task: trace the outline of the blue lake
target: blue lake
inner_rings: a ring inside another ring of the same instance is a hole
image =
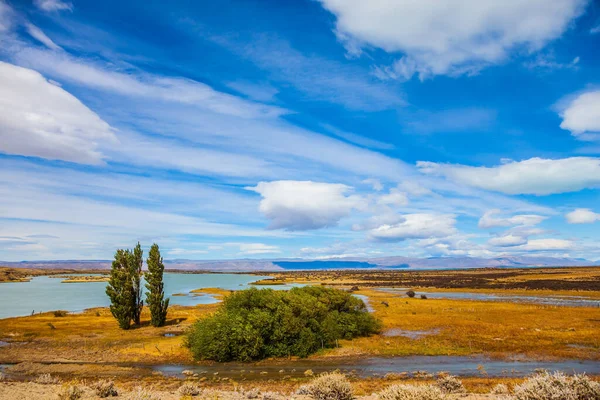
[[[33,312],[37,313],[58,310],[65,310],[71,312],[80,312],[88,308],[109,306],[109,300],[105,292],[107,282],[61,283],[63,279],[54,277],[42,276],[33,278],[30,282],[0,283],[0,318],[4,318],[29,315]],[[237,290],[248,288],[250,283],[262,279],[269,278],[269,276],[263,276],[240,274],[196,274],[164,273],[165,293],[170,297],[170,304],[190,306],[190,305],[214,303],[218,301],[212,295],[194,295],[188,292],[195,289],[212,287],[228,290]],[[297,285],[261,285],[260,288],[272,288],[278,290],[285,290]],[[183,296],[172,296],[175,294],[186,294]]]

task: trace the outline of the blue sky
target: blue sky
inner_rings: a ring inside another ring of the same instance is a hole
[[[158,242],[165,258],[203,259],[297,257],[314,259],[400,255],[422,257],[537,255],[600,259],[600,3],[588,0],[440,1],[328,0],[312,1],[126,1],[0,0],[0,260],[109,259],[116,248]]]

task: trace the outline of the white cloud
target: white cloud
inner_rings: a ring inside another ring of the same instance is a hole
[[[199,174],[215,174],[228,176],[249,177],[260,177],[271,176],[279,168],[256,157],[232,152],[212,149],[184,142],[180,142],[172,138],[145,136],[127,132],[121,132],[119,136],[119,144],[111,147],[105,146],[105,152],[109,160],[116,162],[126,159],[128,163],[141,166],[165,169],[170,169]],[[131,153],[133,147],[136,151]]]
[[[359,44],[380,48],[391,53],[400,52],[405,55],[397,61],[391,72],[396,76],[407,79],[416,73],[422,78],[433,75],[466,73],[475,71],[487,65],[499,63],[507,59],[512,52],[521,48],[536,50],[562,35],[572,21],[583,12],[587,0],[517,0],[501,2],[492,0],[464,0],[451,2],[399,0],[395,1],[381,0],[320,0],[324,7],[337,17],[335,32],[343,43],[351,43],[355,55]]]
[[[399,183],[397,187],[401,190],[407,193],[411,196],[415,197],[419,197],[433,194],[432,190],[428,188],[423,186],[415,181],[405,180]]]
[[[600,25],[596,26],[591,29],[590,30],[590,34],[595,34],[600,33]]]
[[[323,228],[337,225],[339,220],[349,215],[352,210],[364,206],[363,200],[358,195],[347,195],[352,190],[348,186],[341,184],[324,183],[308,181],[275,181],[271,182],[260,182],[254,187],[246,188],[260,194],[262,198],[259,209],[270,221],[269,229],[306,230]]]
[[[59,0],[34,0],[34,4],[40,9],[47,12],[54,12],[67,10],[72,12],[73,8],[72,3]]]
[[[409,202],[408,198],[405,192],[403,192],[397,188],[391,188],[388,194],[381,195],[377,200],[378,204],[397,207],[407,205]]]
[[[123,95],[183,104],[191,104],[201,108],[205,108],[217,113],[245,118],[274,117],[286,112],[279,108],[249,101],[224,93],[216,91],[206,84],[188,79],[177,77],[166,77],[135,71],[120,71],[105,65],[101,65],[73,57],[65,53],[50,52],[29,47],[25,47],[16,52],[12,57],[20,64],[38,70],[56,78]]]
[[[560,125],[561,129],[569,130],[575,136],[581,139],[596,139],[600,138],[600,90],[592,90],[578,95],[565,107],[560,114],[563,119]]]
[[[461,165],[432,163],[432,162],[418,162],[417,166],[423,173],[445,177],[461,183],[483,189],[501,192],[508,194],[523,194],[544,195],[577,191],[587,188],[595,188],[600,186],[600,158],[582,157],[573,157],[561,159],[551,159],[533,158],[519,162],[515,161],[508,161],[501,165],[492,167],[477,167]]]
[[[252,255],[263,254],[282,253],[278,246],[268,245],[261,243],[241,243],[240,246],[240,254]]]
[[[191,147],[201,146],[203,151],[220,150],[222,154],[229,152],[235,142],[235,154],[241,153],[258,160],[261,165],[279,166],[277,171],[273,168],[263,169],[265,178],[271,178],[277,173],[280,179],[310,178],[316,180],[330,180],[332,175],[341,171],[357,173],[362,177],[384,177],[395,179],[406,174],[408,168],[402,161],[325,136],[296,126],[278,117],[284,110],[216,91],[206,85],[181,78],[166,78],[141,71],[117,69],[118,61],[111,65],[95,63],[75,58],[65,53],[32,48],[21,45],[16,51],[10,50],[12,58],[18,62],[41,70],[58,80],[62,80],[99,90],[90,98],[96,101],[100,114],[117,127],[134,125],[137,130],[160,137],[169,136],[186,140]],[[241,166],[237,169],[244,176],[256,176],[256,167],[246,171]],[[221,166],[216,163],[214,168],[235,170],[235,165]],[[177,164],[178,160],[172,156],[169,163]],[[192,160],[194,164],[203,164],[202,159]],[[186,171],[193,172],[189,166],[184,166]],[[144,155],[136,154],[137,160]]]
[[[508,234],[506,235],[498,236],[493,238],[488,241],[489,244],[493,246],[504,247],[508,247],[522,245],[526,244],[528,240],[524,237],[516,235]]]
[[[14,13],[11,7],[2,0],[0,0],[0,33],[9,31],[12,29],[13,23]]]
[[[557,239],[532,239],[534,240],[529,240],[526,244],[516,247],[520,250],[533,251],[543,251],[564,250],[568,250],[574,248],[574,244],[571,240]]]
[[[48,37],[41,29],[34,25],[30,23],[26,23],[25,26],[28,33],[34,38],[49,48],[53,50],[60,50],[61,48]]]
[[[343,63],[313,54],[307,55],[293,48],[289,43],[274,36],[264,35],[254,35],[248,40],[244,42],[232,41],[230,33],[222,36],[212,35],[212,40],[251,61],[261,68],[269,71],[270,79],[290,85],[307,97],[319,101],[326,101],[340,104],[352,110],[375,111],[398,108],[407,104],[398,90],[389,84],[383,84],[361,68],[347,63]]]
[[[405,214],[401,216],[401,221],[391,224],[385,224],[370,230],[368,235],[372,239],[382,241],[401,241],[406,239],[444,237],[455,234],[457,231],[455,227],[456,221],[454,215],[434,214],[419,213],[417,214]]]
[[[369,178],[362,181],[360,182],[372,186],[373,190],[378,191],[382,191],[384,187],[380,180],[373,178]]]
[[[264,84],[259,84],[251,82],[245,81],[236,81],[226,84],[231,88],[240,93],[241,93],[251,99],[261,102],[271,102],[275,100],[275,96],[279,93],[279,90],[273,87],[266,83]]]
[[[579,208],[570,212],[565,215],[566,219],[569,224],[579,224],[592,223],[600,220],[600,213],[595,213],[589,209],[583,208]]]
[[[497,209],[493,209],[486,212],[480,219],[478,225],[481,228],[486,228],[503,227],[519,225],[522,226],[531,226],[536,225],[547,219],[547,217],[538,215],[530,215],[526,214],[516,215],[509,217],[496,217],[503,212]]]
[[[104,156],[98,149],[100,143],[110,143],[116,141],[112,128],[97,115],[89,109],[76,98],[61,88],[51,83],[35,71],[0,62],[0,151],[5,153],[46,158],[88,164],[102,164]]]
[[[423,134],[454,132],[476,131],[482,131],[487,129],[496,121],[496,111],[482,108],[463,108],[461,109],[453,109],[434,112],[428,112],[424,111],[415,113],[415,115],[409,116],[406,122],[407,127],[406,130]]]
[[[349,132],[344,131],[327,124],[322,126],[325,128],[336,136],[363,147],[375,149],[380,150],[390,150],[395,148],[395,146],[391,144],[383,142]]]

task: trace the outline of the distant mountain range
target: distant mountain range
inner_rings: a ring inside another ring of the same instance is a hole
[[[192,260],[180,259],[164,261],[166,269],[225,272],[254,271],[310,270],[329,269],[445,269],[480,268],[506,268],[556,266],[585,266],[598,265],[598,262],[582,259],[528,256],[510,256],[494,258],[447,257],[416,258],[397,256],[374,258],[345,258],[322,260],[288,259],[268,259],[260,260],[248,259],[226,260]],[[53,268],[76,269],[109,269],[111,265],[111,260],[62,260],[58,261],[40,261],[0,262],[0,266],[48,269]]]

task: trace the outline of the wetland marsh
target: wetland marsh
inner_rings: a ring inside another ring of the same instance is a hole
[[[62,283],[60,278],[35,277],[29,282],[0,284],[0,294],[6,298],[2,312],[15,315],[20,306],[15,301],[28,294],[27,287],[36,288],[37,300],[47,297],[57,302],[66,293],[70,293],[63,304],[48,303],[44,310],[61,309],[79,312],[57,317],[52,311],[25,317],[0,319],[0,340],[7,344],[0,347],[0,363],[5,364],[4,373],[24,379],[42,373],[82,378],[116,376],[124,380],[160,376],[167,381],[182,376],[184,370],[193,371],[208,386],[222,386],[225,382],[260,381],[262,385],[293,385],[306,379],[304,372],[308,369],[316,373],[340,369],[359,379],[381,379],[388,373],[400,380],[409,379],[417,371],[433,374],[444,371],[482,381],[484,386],[501,379],[516,379],[539,368],[600,375],[600,308],[594,304],[600,299],[600,268],[564,268],[530,270],[416,271],[311,271],[259,274],[165,274],[166,292],[175,304],[169,309],[166,326],[154,329],[148,325],[149,313],[144,308],[141,326],[127,331],[120,330],[107,308],[103,282]],[[368,304],[370,310],[382,323],[382,333],[366,337],[340,341],[337,347],[320,351],[305,359],[290,358],[272,359],[245,365],[194,361],[184,343],[186,330],[197,320],[215,312],[222,297],[270,277],[278,278],[274,290],[300,285],[323,285],[348,290]],[[546,281],[557,276],[566,277],[568,288],[523,289],[531,280]],[[506,289],[485,286],[487,278],[493,287],[507,282],[518,288]],[[472,287],[461,283],[455,288],[441,287],[460,281],[478,282]],[[585,290],[570,290],[577,281],[584,281]],[[405,288],[415,289],[415,298],[407,297]],[[581,303],[566,302],[556,303],[553,299],[567,299]],[[8,298],[6,287],[13,287],[12,298]],[[420,293],[428,293],[428,299],[420,299]],[[434,285],[421,286],[427,280]],[[493,302],[485,296],[494,296]]]

